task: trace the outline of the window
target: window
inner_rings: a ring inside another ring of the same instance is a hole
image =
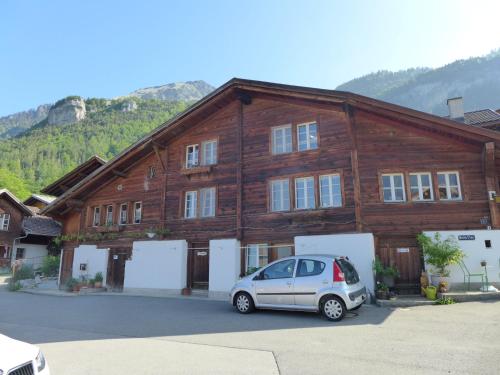
[[[314,181],[314,177],[307,177],[303,178],[299,178],[295,179],[295,209],[310,209],[315,208],[315,196]]]
[[[147,175],[149,179],[151,179],[155,177],[156,175],[156,168],[153,166],[149,166],[148,171],[148,175]]]
[[[24,259],[25,253],[25,248],[17,248],[16,251],[16,260],[20,259]]]
[[[274,264],[270,266],[263,270],[262,275],[264,280],[271,279],[291,278],[293,275],[295,263],[295,259],[287,259]]]
[[[202,143],[202,164],[205,165],[212,165],[217,164],[217,142],[216,140],[212,140],[210,141],[206,141]]]
[[[215,216],[215,188],[205,188],[200,190],[200,211],[201,209],[200,216],[203,217],[211,217]]]
[[[93,222],[93,226],[96,227],[100,225],[100,207],[94,207]]]
[[[292,152],[292,132],[291,125],[276,127],[272,128],[272,154],[279,154]]]
[[[196,218],[197,202],[197,191],[187,191],[185,195],[185,218]]]
[[[120,217],[119,224],[122,225],[127,224],[128,220],[128,205],[127,203],[123,203],[120,207]]]
[[[325,264],[324,262],[306,259],[300,259],[299,262],[297,272],[297,277],[313,276],[321,274],[325,268]]]
[[[113,224],[113,205],[108,205],[106,208],[106,225],[108,226],[112,226]]]
[[[439,193],[440,200],[460,200],[462,199],[460,186],[459,181],[459,176],[458,172],[437,172],[438,179],[438,183]]]
[[[142,202],[135,202],[134,205],[134,224],[138,224],[141,223],[142,217]]]
[[[8,231],[8,229],[10,221],[10,214],[6,213],[0,215],[0,229],[4,231]]]
[[[340,175],[324,175],[319,177],[320,189],[320,208],[333,207],[342,207],[342,195],[341,190]]]
[[[384,202],[403,202],[406,200],[405,197],[403,177],[403,174],[384,174],[382,176],[383,192],[383,196]]]
[[[246,270],[248,274],[268,264],[269,257],[268,246],[267,244],[248,244],[246,250]]]
[[[297,131],[298,151],[310,150],[311,149],[316,149],[318,145],[317,142],[317,123],[309,123],[307,124],[301,124],[297,126]]]
[[[410,183],[411,201],[429,201],[433,200],[433,193],[432,188],[431,173],[410,173]]]
[[[196,144],[195,145],[191,145],[187,146],[186,151],[186,168],[191,168],[195,167],[199,165],[199,146],[200,145]]]
[[[290,203],[289,182],[288,178],[281,180],[275,180],[271,182],[271,211],[290,211]]]

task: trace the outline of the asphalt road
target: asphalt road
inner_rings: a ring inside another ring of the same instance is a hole
[[[237,314],[230,305],[222,302],[203,300],[117,296],[54,297],[0,291],[0,333],[35,344],[43,348],[54,375],[107,374],[333,374],[341,373],[364,374],[392,373],[399,374],[498,374],[500,370],[500,302],[466,303],[447,306],[429,306],[394,310],[370,306],[361,308],[358,315],[352,314],[340,323],[331,323],[314,314],[304,313],[263,311],[245,316]]]

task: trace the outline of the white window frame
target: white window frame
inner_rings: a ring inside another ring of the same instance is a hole
[[[300,152],[309,150],[316,149],[319,147],[319,141],[318,143],[319,138],[318,133],[318,125],[316,121],[306,123],[298,124],[297,127],[297,150]],[[305,126],[306,130],[306,148],[304,149],[300,149],[301,142],[300,141],[300,128]],[[316,147],[312,148],[311,146],[310,131],[311,124],[316,126]]]
[[[397,203],[406,202],[406,197],[405,184],[404,173],[383,173],[382,175],[381,173],[381,178],[382,198],[385,204],[386,203]],[[394,176],[400,176],[402,181],[402,186],[403,198],[404,199],[400,200],[395,199],[396,197],[394,180]],[[386,200],[385,197],[384,190],[387,190],[386,189],[383,183],[383,177],[386,176],[390,177],[390,181],[391,183],[390,187],[391,195],[392,200]]]
[[[295,209],[298,210],[306,210],[315,209],[316,207],[316,193],[315,178],[312,176],[309,176],[305,177],[295,178]],[[297,186],[299,181],[305,181],[304,188],[304,201],[305,207],[298,207],[298,193],[297,195],[298,190],[299,190]],[[308,189],[307,188],[307,181],[312,181],[313,187],[312,191],[314,196],[310,197],[307,194]],[[312,201],[312,207],[310,207],[309,203],[311,203]]]
[[[434,200],[434,196],[432,178],[432,174],[429,172],[411,172],[410,174],[409,172],[409,177],[410,199],[415,202],[423,202],[432,201]],[[429,178],[430,199],[424,199],[423,194],[422,177],[423,175],[427,175]],[[412,188],[414,188],[418,189],[418,199],[413,199]],[[417,177],[417,184],[416,186],[412,185],[411,179],[412,175]]]
[[[272,142],[272,154],[276,155],[290,153],[293,151],[292,127],[293,125],[289,124],[287,125],[277,126],[271,128],[272,134],[271,132]],[[277,137],[276,136],[276,132],[283,132],[282,137],[282,141],[281,146],[283,149],[283,151],[279,152],[277,150],[278,143],[276,141]],[[290,134],[290,144],[287,143],[286,130],[289,130]]]
[[[148,169],[148,179],[154,179],[152,178],[156,177],[156,167],[154,166],[149,166]]]
[[[135,202],[134,203],[134,213],[133,224],[140,224],[142,221],[142,201],[137,201]],[[139,209],[138,210],[137,205],[139,205]],[[138,221],[136,220],[139,219]]]
[[[185,194],[184,214],[184,218],[189,219],[193,219],[197,217],[198,192],[196,191],[186,191]],[[188,215],[188,197],[192,197],[191,201],[195,203],[192,203],[192,208],[189,212],[190,214]]]
[[[290,182],[288,178],[284,179],[279,179],[271,180],[270,185],[270,212],[283,212],[290,211]],[[279,207],[276,210],[274,204],[274,199],[275,187],[279,187],[280,187]],[[288,197],[285,197],[283,186],[287,186]]]
[[[460,175],[458,171],[438,171],[437,174],[439,199],[442,201],[460,201],[464,198],[462,198]],[[459,196],[460,197],[454,198],[451,197],[451,187],[449,177],[451,174],[455,174],[457,178],[457,185]],[[441,198],[439,191],[440,187],[446,187],[447,198]],[[445,177],[445,186],[440,185],[439,180],[439,175],[444,173]]]
[[[113,225],[113,213],[114,209],[113,205],[107,205],[106,208],[106,225],[109,226]],[[110,216],[111,213],[111,218]],[[110,209],[111,207],[111,211]]]
[[[318,179],[319,186],[318,186],[320,198],[320,208],[337,208],[343,206],[342,187],[342,179],[339,173],[336,174],[320,175]],[[322,187],[321,183],[323,178],[328,178],[328,182],[329,198],[326,206],[322,192]],[[339,184],[339,194],[334,194],[334,188],[333,190],[334,185],[333,180],[334,178],[338,178]],[[335,201],[334,196],[338,195],[340,198],[340,205],[335,205]]]
[[[185,164],[186,168],[194,168],[200,165],[199,155],[200,149],[199,144],[192,144],[187,146],[186,147],[186,160]],[[189,156],[191,147],[193,150],[193,160],[190,164],[190,160]]]
[[[92,225],[93,227],[97,227],[100,226],[100,218],[101,214],[100,210],[100,206],[95,206],[93,210],[93,218]]]
[[[218,143],[216,139],[211,140],[203,141],[201,145],[201,165],[217,165],[217,161]],[[211,146],[210,156],[211,160],[207,160],[207,147],[208,145],[212,145]]]
[[[213,187],[206,188],[200,189],[200,217],[206,218],[207,217],[214,217],[216,209],[216,189],[217,188]],[[207,200],[207,196],[211,197],[210,198],[210,206],[206,207]],[[208,209],[208,212],[205,210]]]
[[[255,244],[246,244],[245,261],[245,273],[251,268],[261,268],[260,263],[261,253],[265,252],[265,255],[262,255],[262,258],[267,258],[267,263],[261,267],[263,267],[269,263],[269,245],[266,243],[259,243]],[[250,255],[250,250],[256,250],[257,252],[253,258],[255,259],[256,263],[251,265],[249,261]]]
[[[10,214],[8,213],[4,213],[1,215],[0,222],[0,230],[4,231],[8,231],[9,226],[10,222]]]
[[[120,205],[119,218],[119,225],[124,225],[128,224],[128,203],[123,203]],[[123,207],[126,207],[126,210],[123,210]],[[125,213],[125,217],[123,217],[123,213]],[[124,219],[126,220],[123,220]]]

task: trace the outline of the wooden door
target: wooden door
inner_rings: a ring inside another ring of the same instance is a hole
[[[125,271],[125,265],[128,258],[129,260],[131,253],[131,249],[123,248],[117,248],[113,249],[110,249],[109,254],[107,276],[106,282],[107,286],[111,291],[120,292],[123,290]]]
[[[420,276],[422,268],[422,259],[421,252],[417,244],[415,236],[409,237],[378,237],[376,241],[377,245],[376,252],[377,256],[381,259],[382,263],[387,266],[391,265],[396,266],[400,274],[396,281],[396,289],[403,294],[408,294],[419,293],[420,289]]]
[[[196,289],[208,289],[209,273],[209,244],[205,242],[203,243],[191,243],[189,250],[190,277],[189,284],[191,288]]]

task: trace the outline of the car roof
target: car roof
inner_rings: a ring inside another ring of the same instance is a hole
[[[341,258],[346,259],[349,257],[345,256],[329,254],[301,254],[299,255],[294,255],[289,257],[287,257],[292,259],[295,258],[322,258],[337,259]]]

